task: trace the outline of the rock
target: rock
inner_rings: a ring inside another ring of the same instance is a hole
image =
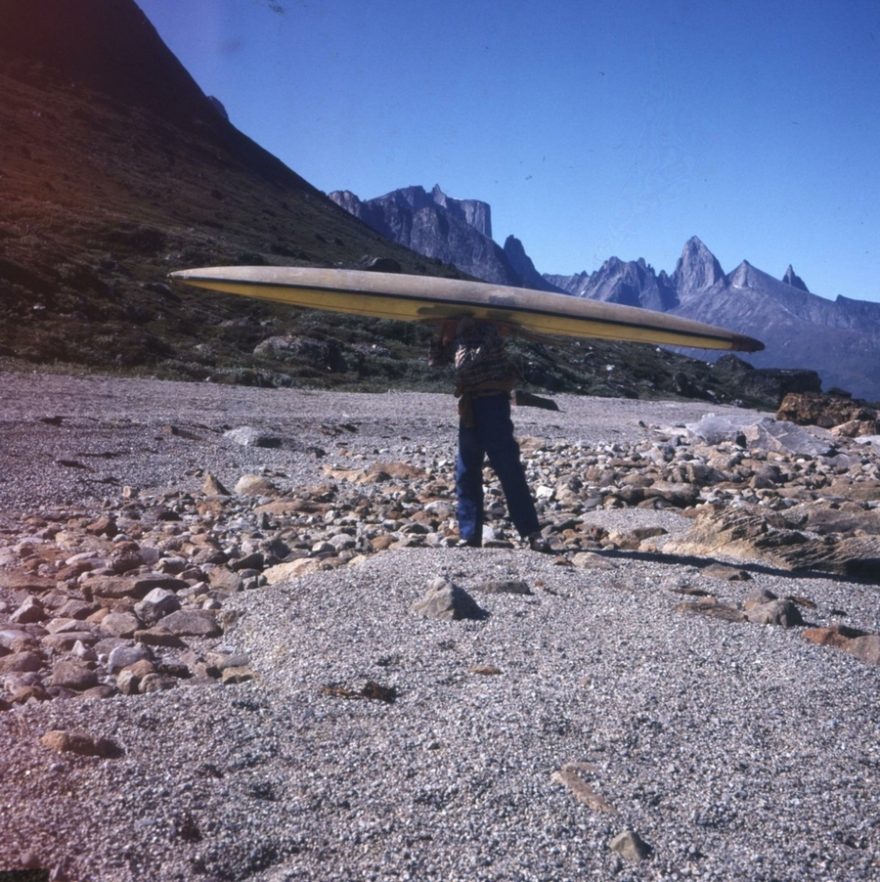
[[[357,543],[355,537],[346,533],[338,533],[329,537],[327,541],[333,553],[337,553],[349,549],[355,548]],[[428,532],[423,528],[421,531],[417,530],[411,532]],[[412,527],[421,527],[422,525],[413,524]]]
[[[635,831],[629,830],[624,830],[612,839],[609,845],[610,849],[618,853],[625,859],[634,862],[641,861],[651,856],[652,849]]]
[[[795,528],[825,535],[840,533],[856,534],[857,532],[876,535],[880,535],[880,509],[866,510],[863,506],[855,504],[843,505],[826,503],[818,500],[814,502],[804,503],[793,506],[784,512],[785,519]]]
[[[109,698],[119,693],[114,686],[106,684],[101,684],[81,692],[79,697],[83,700],[91,700]]]
[[[278,335],[267,338],[259,343],[253,351],[255,356],[267,356],[284,360],[303,361],[327,371],[337,372],[346,370],[346,363],[339,346],[335,340],[320,340],[304,336],[284,336]]]
[[[158,625],[152,628],[140,630],[133,635],[135,640],[147,646],[162,646],[172,648],[185,648],[186,644],[179,635],[167,632]]]
[[[166,616],[161,620],[158,626],[163,632],[178,636],[213,637],[223,633],[213,613],[207,610],[181,609]]]
[[[81,630],[89,626],[80,620],[69,618],[53,618],[44,624],[46,631],[52,634],[68,633]]]
[[[161,573],[154,573],[139,577],[134,581],[134,590],[136,595],[142,599],[155,589],[160,589],[171,592],[175,592],[189,587],[187,582],[173,576]]]
[[[241,653],[214,651],[210,651],[205,655],[206,672],[209,676],[218,677],[226,668],[233,667],[247,667],[249,663],[249,659],[247,655]]]
[[[140,679],[134,671],[129,668],[126,668],[118,673],[116,677],[116,686],[122,695],[133,695],[137,694],[139,687]]]
[[[846,651],[863,661],[876,665],[880,665],[880,634],[870,634],[854,638],[844,647]]]
[[[0,630],[0,649],[13,652],[23,648],[22,642],[26,643],[35,644],[34,638],[26,630],[14,628],[4,628]]]
[[[779,625],[786,628],[803,625],[804,623],[798,607],[791,601],[787,599],[777,599],[744,607],[744,616],[750,623],[768,625]]]
[[[135,612],[144,625],[150,626],[155,624],[163,618],[181,608],[181,601],[175,593],[163,588],[155,588],[133,607]]]
[[[135,632],[144,625],[137,616],[131,613],[112,613],[112,612],[103,617],[99,626],[102,633],[115,637],[127,638],[132,637]]]
[[[852,578],[880,582],[880,536],[844,536],[836,534],[829,537],[820,537],[783,551],[777,555],[792,570],[814,570],[833,573]]]
[[[12,614],[9,619],[12,624],[29,624],[39,622],[45,620],[47,616],[44,609],[43,605],[39,599],[32,597],[27,597],[21,604]]]
[[[280,438],[258,430],[252,427],[245,426],[234,429],[228,431],[223,434],[223,438],[236,444],[247,447],[252,447],[275,448],[280,447],[282,442]]]
[[[98,685],[98,674],[85,663],[77,660],[69,659],[63,659],[54,665],[50,681],[52,685],[66,688],[79,692],[94,687]]]
[[[861,420],[853,419],[835,426],[831,430],[833,437],[850,438],[854,438],[862,436],[869,436],[873,434],[877,431],[878,425],[876,421]]]
[[[269,586],[316,571],[322,568],[322,560],[315,558],[302,558],[295,560],[278,564],[265,570],[262,574]]]
[[[142,660],[147,660],[151,658],[151,654],[147,648],[143,645],[137,644],[131,645],[120,645],[113,649],[109,654],[107,664],[109,673],[113,674]]]
[[[21,685],[10,689],[10,699],[13,704],[24,704],[31,700],[36,701],[46,701],[51,699],[52,697],[40,683],[35,683],[31,684]]]
[[[235,485],[234,490],[235,494],[241,496],[273,496],[278,494],[278,487],[270,480],[260,475],[252,474],[246,474],[241,476]]]
[[[210,586],[217,591],[227,594],[232,594],[241,591],[243,587],[243,581],[241,576],[227,567],[218,565],[207,568],[207,576]]]
[[[134,678],[138,683],[149,675],[157,672],[155,664],[150,659],[140,659],[122,670],[119,675],[120,677],[124,674]]]
[[[85,620],[93,613],[101,608],[95,604],[76,598],[71,598],[57,610],[57,615],[80,620]]]
[[[851,577],[880,580],[880,536],[846,536],[841,534],[813,537],[789,527],[782,516],[757,506],[745,505],[737,508],[716,509],[707,507],[700,511],[691,529],[666,540],[663,547],[665,553],[708,557],[725,556],[748,560],[763,560],[790,570],[817,570]]]
[[[222,683],[225,685],[235,684],[247,682],[254,679],[256,675],[254,671],[248,666],[230,666],[222,669],[220,678]]]
[[[92,646],[97,642],[98,636],[90,631],[83,630],[81,631],[66,631],[54,634],[47,634],[41,638],[40,642],[43,647],[51,651],[60,652],[71,652],[78,642],[86,646]]]
[[[71,653],[74,657],[82,661],[94,662],[98,660],[97,654],[93,648],[85,645],[81,641],[77,641],[72,648]]]
[[[577,552],[572,558],[572,564],[579,569],[600,569],[604,570],[615,569],[615,564],[606,557],[594,552]]]
[[[208,472],[205,475],[202,485],[202,492],[207,496],[223,496],[227,497],[232,495],[214,474]]]
[[[102,758],[115,758],[123,755],[124,751],[116,742],[109,738],[93,736],[85,732],[77,730],[49,730],[39,740],[44,746],[57,752],[70,752],[85,756],[92,756]]]
[[[657,481],[643,491],[646,499],[659,499],[676,508],[687,508],[695,503],[699,495],[699,489],[696,485],[680,482],[671,482]]]
[[[833,449],[833,443],[827,432],[824,433],[825,440],[818,436],[820,430],[808,431],[790,422],[774,420],[767,417],[743,429],[743,434],[750,449],[758,449],[764,451],[776,451],[798,455],[821,456],[829,455]]]
[[[878,411],[865,402],[836,395],[806,392],[792,393],[785,395],[776,413],[777,420],[785,420],[802,425],[814,425],[829,428],[852,422],[866,423],[869,429],[858,434],[876,434],[880,429],[878,422]]]
[[[465,590],[439,577],[429,583],[427,592],[421,599],[413,604],[411,608],[412,612],[428,618],[443,620],[483,619],[488,616]]]
[[[84,528],[86,533],[96,536],[105,536],[109,538],[116,536],[119,531],[115,517],[111,515],[105,515],[98,518]]]
[[[264,568],[265,560],[263,553],[259,551],[255,551],[231,562],[229,566],[232,571],[237,572],[244,570],[253,570],[260,571]]]
[[[819,645],[835,647],[851,654],[863,661],[876,665],[880,664],[880,634],[869,634],[860,630],[841,625],[836,625],[831,627],[810,628],[802,632],[802,636],[809,641]]]
[[[149,673],[140,682],[138,691],[142,694],[147,694],[176,688],[177,684],[177,680],[172,676],[158,673]]]
[[[0,587],[9,591],[30,594],[40,594],[55,589],[55,581],[41,578],[29,573],[15,572],[0,572]]]
[[[23,673],[40,671],[45,661],[43,655],[35,651],[22,651],[0,658],[0,675],[12,673]]]
[[[92,596],[104,602],[129,597],[141,600],[151,591],[156,588],[161,588],[171,591],[176,591],[189,587],[186,582],[169,575],[158,573],[143,576],[122,578],[114,577],[98,577],[86,583],[83,587]]]
[[[482,583],[474,587],[477,590],[492,594],[498,594],[502,593],[522,595],[533,595],[529,585],[525,581],[512,579],[505,580],[493,580]]]
[[[742,435],[742,427],[746,424],[744,419],[734,420],[725,416],[718,416],[712,412],[703,416],[697,423],[689,423],[685,427],[692,437],[705,441],[707,445],[716,446],[726,441],[737,443],[742,439],[742,446],[746,445]]]
[[[779,466],[770,464],[765,464],[755,471],[750,480],[749,485],[755,489],[766,489],[778,486],[779,484],[783,483],[783,477]]]
[[[667,530],[661,527],[640,527],[623,533],[614,531],[610,532],[607,537],[607,544],[623,550],[639,550],[645,542],[647,540],[667,535]]]

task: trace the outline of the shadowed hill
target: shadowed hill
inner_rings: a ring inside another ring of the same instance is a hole
[[[3,354],[97,365],[145,365],[197,375],[232,369],[247,361],[255,343],[297,316],[268,307],[210,295],[170,290],[163,282],[169,269],[208,264],[277,263],[354,266],[366,257],[394,259],[407,272],[453,273],[385,240],[352,217],[225,120],[163,43],[143,14],[130,0],[37,0],[27,4],[2,0],[0,7],[0,156],[4,210],[0,223],[0,346]]]

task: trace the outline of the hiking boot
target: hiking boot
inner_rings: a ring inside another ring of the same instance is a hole
[[[462,548],[468,547],[473,548],[478,548],[482,547],[482,543],[480,539],[475,537],[468,539],[461,538],[455,543],[455,547]]]
[[[553,549],[548,541],[543,536],[540,532],[536,532],[526,537],[524,541],[528,546],[530,550],[542,553],[549,554],[553,553]]]

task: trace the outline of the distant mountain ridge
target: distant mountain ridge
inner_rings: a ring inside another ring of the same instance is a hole
[[[456,199],[448,196],[436,184],[429,193],[421,186],[405,187],[365,201],[349,191],[335,191],[328,194],[334,202],[384,236],[418,253],[451,265],[476,278],[502,285],[535,287],[542,290],[556,289],[537,272],[518,239],[509,236],[503,249],[492,238],[491,207],[485,202],[473,199]]]
[[[781,281],[744,261],[728,274],[712,252],[696,235],[686,242],[673,272],[657,271],[643,259],[625,261],[611,256],[598,270],[570,275],[539,274],[520,241],[508,236],[503,249],[491,240],[491,209],[484,201],[451,199],[436,185],[430,193],[419,187],[408,187],[365,202],[348,192],[330,193],[330,198],[387,237],[422,254],[448,262],[472,276],[495,283],[562,291],[578,297],[652,309],[726,327],[765,341],[766,349],[747,358],[756,367],[815,369],[819,373],[826,388],[837,387],[866,398],[880,400],[880,305],[839,296],[834,302],[812,293],[790,264]],[[687,353],[709,361],[719,355],[701,350]]]
[[[673,274],[657,273],[643,261],[623,262],[612,259],[591,276],[551,277],[552,281],[575,295],[656,308],[658,289],[664,299],[664,311],[737,330],[764,340],[766,350],[749,356],[749,361],[757,367],[811,367],[819,372],[826,387],[841,387],[860,397],[880,398],[880,304],[839,297],[833,302],[812,293],[789,265],[785,278],[790,281],[779,280],[744,261],[726,275],[714,255],[696,236],[687,242]]]
[[[790,265],[781,281],[745,261],[726,274],[714,254],[696,235],[687,242],[672,274],[657,272],[642,259],[626,262],[610,257],[598,271],[567,276],[546,275],[549,282],[575,296],[645,307],[730,328],[765,341],[766,349],[747,358],[756,367],[811,368],[818,371],[826,387],[841,387],[860,397],[880,399],[880,304],[839,297],[833,302],[812,293]],[[701,357],[715,357],[704,352]]]

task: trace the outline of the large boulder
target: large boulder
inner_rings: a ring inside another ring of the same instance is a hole
[[[776,415],[777,419],[784,420],[802,425],[816,425],[826,428],[830,428],[853,422],[861,424],[861,428],[852,434],[864,435],[880,433],[880,415],[877,410],[863,401],[842,395],[823,394],[815,392],[791,392],[783,398]]]

